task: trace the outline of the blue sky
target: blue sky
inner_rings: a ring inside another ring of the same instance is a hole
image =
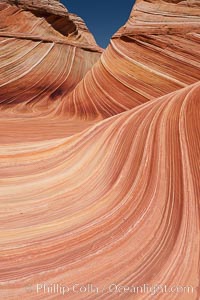
[[[118,29],[120,27],[125,23],[129,16],[135,0],[122,0],[124,1],[116,0],[100,0],[102,1],[94,0],[60,0],[66,6],[69,11],[78,15],[83,19],[91,32],[94,36],[97,42],[101,47],[105,48],[108,44],[111,37]]]

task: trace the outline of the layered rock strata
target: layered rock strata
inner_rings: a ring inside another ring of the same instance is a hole
[[[1,167],[1,188],[0,192],[1,214],[1,246],[0,250],[1,260],[0,268],[1,294],[2,299],[28,299],[63,299],[60,293],[47,292],[47,287],[56,284],[70,287],[70,291],[66,293],[66,299],[118,299],[120,294],[122,299],[133,299],[133,292],[123,292],[123,287],[140,286],[147,283],[149,287],[158,285],[170,288],[175,285],[194,288],[181,293],[174,293],[172,299],[196,300],[198,293],[200,243],[199,238],[199,204],[200,190],[199,186],[200,174],[198,162],[200,157],[199,153],[200,111],[199,102],[200,84],[198,83],[137,107],[129,111],[101,122],[84,132],[70,138],[36,143],[23,143],[1,147],[0,163]],[[99,293],[88,291],[81,294],[73,290],[74,285],[87,286],[88,282],[99,288]],[[134,299],[152,299],[152,293],[134,293]],[[169,300],[169,293],[159,292],[153,299]],[[119,291],[114,288],[114,283],[122,287]]]
[[[1,140],[4,143],[11,141],[20,141],[24,139],[28,141],[41,140],[48,138],[52,138],[65,137],[81,130],[88,127],[92,122],[70,121],[68,123],[60,117],[55,119],[57,115],[61,115],[58,104],[63,99],[69,94],[92,66],[100,57],[102,50],[97,44],[82,19],[70,13],[57,1],[0,1],[0,129],[2,133]],[[3,130],[6,126],[7,131]],[[54,114],[54,118],[50,117]]]
[[[200,80],[200,3],[197,1],[152,1],[137,1],[126,24],[115,34],[111,40],[110,44],[99,60],[88,74],[84,78],[69,97],[70,101],[65,102],[66,110],[76,111],[74,107],[79,107],[79,113],[80,117],[88,117],[90,110],[92,115],[101,115],[103,118],[108,117],[129,109],[158,97],[182,88],[194,83]],[[87,110],[84,109],[87,104]]]
[[[25,10],[21,5],[12,5],[2,2],[0,4],[0,41],[1,45],[0,52],[0,68],[1,73],[0,82],[0,99],[1,107],[12,106],[18,103],[23,103],[24,108],[37,103],[42,104],[48,110],[48,102],[54,102],[58,97],[65,96],[69,91],[73,89],[100,56],[101,50],[96,44],[93,37],[87,30],[86,26],[79,17],[71,16],[61,5],[55,6],[55,13],[50,10],[46,4],[49,1],[37,2],[31,11],[28,5]],[[26,5],[27,1],[18,1]],[[52,0],[52,5],[58,2]]]
[[[114,35],[108,48],[102,53],[81,19],[71,14],[57,1],[0,1],[0,128],[1,139],[0,152],[0,300],[68,299],[75,300],[113,300],[117,299],[156,300],[200,300],[200,271],[199,267],[200,257],[200,101],[200,67],[199,24],[200,6],[198,1],[159,0],[137,1],[127,23]]]

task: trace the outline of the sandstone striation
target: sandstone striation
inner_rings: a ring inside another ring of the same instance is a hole
[[[65,102],[66,111],[69,111],[69,107],[77,106],[80,116],[85,117],[91,117],[95,114],[100,115],[104,118],[108,117],[129,109],[146,102],[194,83],[200,80],[200,2],[185,1],[152,1],[137,1],[126,24],[115,34],[111,40],[110,44],[99,60],[71,94],[69,97],[70,101]],[[83,109],[87,104],[88,110]],[[93,112],[88,116],[90,111]]]
[[[73,14],[70,14],[64,6],[60,4],[60,2],[56,0],[37,1],[23,0],[16,1],[12,0],[9,1],[5,0],[1,0],[0,6],[1,16],[1,23],[0,32],[1,36],[13,37],[17,39],[25,39],[38,40],[46,42],[52,42],[73,45],[93,51],[101,52],[101,48],[97,46],[93,36],[89,31],[84,22],[81,18]]]
[[[18,5],[10,4],[4,1],[0,3],[0,30],[1,54],[0,61],[1,65],[0,86],[0,103],[8,105],[26,102],[27,107],[29,103],[44,102],[53,101],[59,96],[66,94],[73,89],[100,56],[101,50],[96,44],[91,34],[82,20],[78,17],[70,15],[65,8],[56,1],[33,1],[33,9],[27,2],[32,4],[32,1],[19,1]],[[55,5],[55,13],[52,12]]]
[[[82,19],[70,13],[57,1],[19,1],[0,1],[0,109],[1,113],[0,122],[0,129],[2,132],[2,142],[9,142],[9,138],[12,134],[12,141],[19,141],[24,139],[31,140],[48,138],[49,136],[54,137],[65,136],[81,130],[89,125],[88,121],[83,123],[78,121],[72,125],[71,121],[67,124],[60,119],[56,120],[49,118],[50,114],[56,115],[59,110],[58,104],[77,84],[98,59],[100,57],[102,50],[97,44]],[[50,127],[55,127],[55,131],[49,130]],[[6,125],[7,132],[3,131]],[[25,115],[30,118],[24,118]],[[14,131],[18,132],[13,135]],[[39,119],[35,119],[36,115]]]
[[[36,0],[1,0],[2,3],[4,3],[16,6],[24,10],[29,11],[33,11],[42,13],[46,14],[49,13],[55,15],[63,16],[67,16],[68,12],[67,8],[58,0],[40,0],[42,1]]]
[[[81,18],[69,13],[58,1],[11,1],[0,1],[0,133],[1,137],[0,152],[0,299],[5,300],[67,299],[76,300],[88,299],[93,300],[133,300],[200,300],[200,223],[200,101],[200,8],[199,1],[161,0],[138,0],[134,6],[128,21],[112,38],[108,48],[104,51],[98,46]]]
[[[13,293],[17,299],[49,299],[43,287],[37,293],[37,285],[45,282],[48,287],[55,283],[72,288],[75,283],[85,286],[90,282],[101,289],[108,287],[103,294],[84,292],[84,299],[118,299],[119,292],[114,294],[109,288],[115,282],[121,286],[139,286],[145,283],[149,285],[186,286],[192,286],[195,292],[174,295],[173,299],[196,300],[199,275],[198,267],[200,248],[199,222],[200,172],[196,162],[199,158],[200,109],[199,104],[200,84],[198,83],[175,92],[103,121],[82,133],[70,138],[36,143],[23,143],[1,147],[0,163],[1,167],[1,250],[0,279],[2,287],[1,294],[2,299],[12,299]],[[82,295],[72,291],[66,294],[66,299],[83,299]],[[169,294],[161,293],[153,297],[157,300],[169,299]],[[134,295],[134,299],[151,299],[148,294]],[[122,299],[133,299],[133,293],[122,294]],[[62,295],[53,294],[50,299],[62,299]]]

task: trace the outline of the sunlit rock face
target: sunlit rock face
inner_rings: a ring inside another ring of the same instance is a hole
[[[39,11],[45,13],[51,13],[55,15],[66,16],[68,12],[67,8],[61,4],[59,0],[15,0],[1,0],[1,2],[16,6],[24,10],[35,11]]]
[[[129,109],[153,99],[187,86],[200,80],[200,65],[199,61],[200,41],[200,1],[194,1],[152,1],[148,1],[137,1],[134,6],[128,21],[112,38],[109,46],[95,65],[71,95],[70,101],[66,102],[66,112],[72,105],[84,108],[78,112],[82,116],[89,115],[89,110],[85,111],[86,102],[92,112],[91,118],[95,112],[105,118]]]
[[[91,50],[101,51],[101,49],[97,46],[93,36],[88,30],[83,20],[79,17],[73,14],[69,13],[67,9],[57,0],[44,0],[40,1],[36,0],[1,0],[1,37],[2,34],[10,36],[14,35],[15,38],[24,38],[36,40],[39,39],[42,41],[61,42],[66,44],[68,43],[82,47],[88,48]]]
[[[200,228],[199,224],[200,174],[200,48],[199,16],[200,10],[198,1],[149,1],[136,1],[129,20],[113,37],[109,46],[103,53],[81,19],[71,14],[57,1],[0,1],[0,8],[0,132],[1,136],[0,153],[0,300],[66,299],[77,300],[87,299],[124,300],[200,300],[199,284]]]
[[[2,142],[8,143],[12,134],[11,141],[18,141],[25,140],[29,141],[50,138],[65,137],[85,128],[89,126],[90,122],[63,122],[61,117],[57,121],[54,117],[63,115],[62,109],[58,105],[62,100],[66,101],[66,97],[74,88],[98,59],[100,57],[102,50],[96,43],[92,35],[81,18],[69,13],[58,1],[1,1],[0,6],[0,121],[0,129],[3,133]],[[23,122],[19,121],[15,118],[23,118]],[[3,131],[6,125],[7,132]],[[53,114],[54,118],[48,118]],[[54,131],[48,129],[54,127]],[[40,118],[38,121],[35,116]]]
[[[74,15],[69,14],[66,9],[55,1],[32,1],[19,1],[19,5],[13,5],[6,3],[0,3],[0,31],[1,55],[0,60],[1,66],[0,89],[0,96],[1,108],[5,108],[5,105],[10,106],[20,103],[18,109],[24,110],[34,107],[41,106],[45,109],[57,100],[66,96],[77,84],[100,56],[101,50],[96,44],[92,35],[90,34],[82,20]]]

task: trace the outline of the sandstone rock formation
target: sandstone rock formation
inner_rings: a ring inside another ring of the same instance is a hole
[[[137,1],[133,9],[128,21],[113,37],[109,46],[103,54],[100,59],[79,85],[73,92],[66,103],[66,111],[69,111],[69,106],[78,106],[79,108],[86,105],[90,108],[93,117],[95,112],[104,118],[134,107],[145,102],[161,96],[194,83],[200,80],[200,58],[199,54],[200,32],[200,1],[193,6],[191,1],[165,1],[161,1],[157,0],[153,1],[148,1]],[[83,107],[83,111],[79,109],[79,114],[88,115],[89,109],[85,111]],[[171,2],[179,2],[177,5]]]
[[[15,6],[16,1],[0,1],[0,111],[3,111],[0,118],[0,129],[3,133],[2,142],[9,142],[10,132],[15,132],[14,137],[15,141],[25,140],[31,140],[48,138],[49,136],[57,138],[59,135],[65,137],[67,130],[67,135],[79,131],[79,121],[72,125],[71,121],[67,124],[60,119],[58,121],[51,118],[45,118],[46,115],[54,114],[59,110],[58,103],[62,98],[66,99],[66,95],[71,91],[84,76],[85,74],[99,58],[102,50],[96,43],[93,37],[82,20],[74,15],[67,12],[67,10],[56,1],[24,1],[20,0]],[[31,116],[37,116],[41,119],[31,118],[24,118],[24,114]],[[88,126],[88,122],[81,123],[80,130]],[[51,126],[55,128],[54,131],[50,130]],[[7,132],[3,131],[6,125]],[[18,120],[22,116],[23,120]]]
[[[26,5],[26,1],[19,1],[19,6],[9,4],[4,2],[0,3],[0,21],[1,57],[0,100],[2,105],[10,105],[18,103],[26,102],[26,106],[31,103],[54,101],[59,97],[64,96],[82,79],[85,74],[99,57],[101,53],[101,49],[97,46],[93,38],[80,18],[70,14],[60,5],[55,6],[55,13],[49,12],[53,10],[52,6],[46,5],[47,1],[41,2],[36,0],[35,7],[29,9],[29,5],[25,10],[22,5]],[[58,1],[51,1],[53,6]]]
[[[10,300],[61,299],[79,300],[83,299],[190,300],[200,300],[199,284],[200,240],[200,216],[200,101],[200,6],[198,1],[159,0],[137,1],[127,23],[114,35],[108,48],[104,51],[98,47],[82,20],[69,12],[57,1],[0,1],[0,136],[0,299]],[[135,287],[143,287],[147,289],[136,292]]]

